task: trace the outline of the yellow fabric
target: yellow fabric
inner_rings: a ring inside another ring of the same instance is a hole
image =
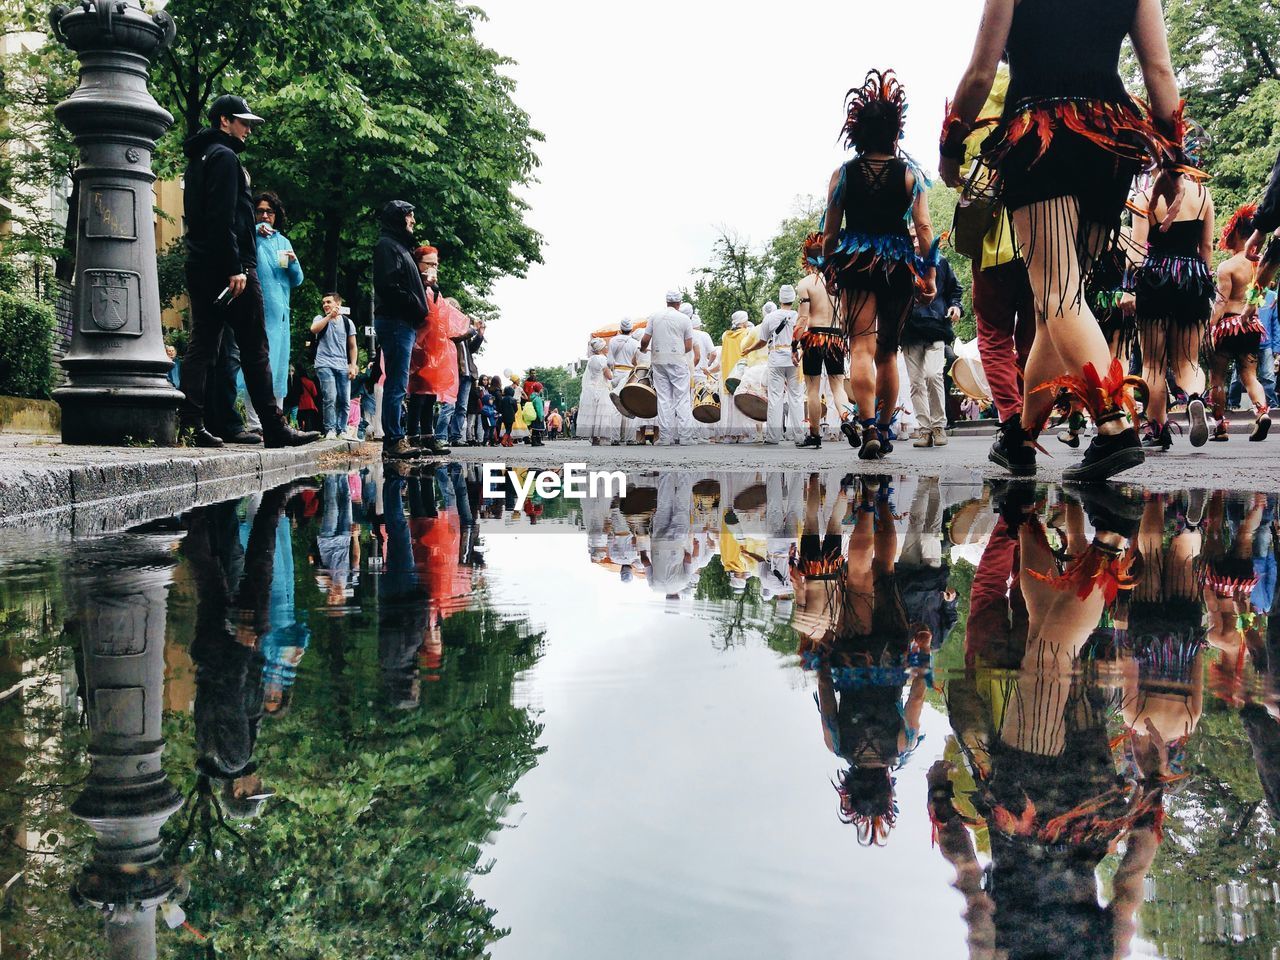
[[[979,268],[983,270],[1017,259],[1018,255],[1015,247],[1012,229],[1007,213],[1003,212],[984,238],[982,258]],[[1003,112],[1009,81],[1008,65],[1002,63],[997,70],[988,99],[978,114],[978,121],[993,118],[999,118]],[[965,141],[965,161],[970,164],[978,155],[982,144],[990,132],[990,127],[978,127]],[[980,176],[974,183],[978,186],[985,186],[986,178]]]
[[[720,557],[722,566],[726,573],[747,573],[747,566],[742,553],[742,547],[732,532],[726,524],[722,523],[719,540]]]
[[[726,377],[742,357],[744,351],[757,341],[752,328],[746,328],[726,330],[722,336],[720,362],[722,374]],[[760,350],[747,356],[748,366],[754,366],[765,361],[766,357],[766,351]]]

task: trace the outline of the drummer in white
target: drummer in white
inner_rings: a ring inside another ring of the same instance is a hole
[[[692,400],[690,390],[690,366],[685,357],[693,352],[693,365],[697,365],[700,357],[694,342],[691,322],[678,308],[681,301],[680,293],[668,290],[665,309],[655,313],[649,318],[646,331],[640,345],[641,351],[650,350],[653,384],[656,393],[660,445],[692,442]]]
[[[768,314],[755,331],[759,342],[744,352],[749,353],[762,348],[768,348],[768,415],[764,443],[775,445],[784,440],[784,404],[786,438],[791,439],[800,435],[804,395],[802,382],[795,364],[792,348],[798,314],[792,308],[796,298],[795,289],[790,285],[783,285],[780,290],[778,309]]]
[[[719,368],[716,364],[718,349],[711,337],[704,329],[701,317],[695,311],[691,318],[694,344],[699,359],[692,372],[692,382],[694,390],[716,379]],[[719,424],[702,424],[694,420],[694,443],[706,443],[709,439],[719,434]]]
[[[632,337],[633,323],[630,318],[623,318],[620,324],[618,334],[610,338],[607,355],[610,366],[614,372],[613,386],[615,389],[624,384],[636,365],[636,358],[639,353],[639,343]],[[611,441],[612,446],[635,438],[636,433],[635,420],[625,417],[620,417],[621,421],[617,437]]]

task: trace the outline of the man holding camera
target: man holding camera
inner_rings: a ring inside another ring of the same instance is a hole
[[[238,157],[255,125],[261,122],[241,96],[225,95],[216,98],[209,110],[210,126],[187,140],[183,148],[188,160],[185,176],[184,201],[187,258],[186,273],[192,319],[191,337],[183,362],[184,426],[193,429],[196,447],[222,447],[222,441],[207,430],[204,422],[207,384],[225,331],[229,327],[238,342],[246,389],[262,421],[264,442],[267,447],[297,446],[318,440],[320,433],[292,430],[275,403],[262,294],[258,281],[254,221],[249,178]]]

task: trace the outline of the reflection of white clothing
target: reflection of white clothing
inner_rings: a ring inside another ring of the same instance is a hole
[[[788,474],[778,471],[772,471],[766,475],[766,532],[770,539],[794,540],[798,534],[804,512],[805,474]]]
[[[656,509],[651,527],[649,552],[651,564],[649,577],[651,589],[663,595],[678,594],[690,583],[693,575],[692,563],[684,558],[690,547],[690,525],[692,490],[692,480],[688,474],[669,472],[659,478]]]
[[[681,443],[690,443],[693,438],[693,420],[689,376],[689,368],[683,363],[654,363],[652,368],[654,389],[657,395],[657,415],[660,442],[666,444],[678,439]]]
[[[768,382],[767,399],[768,403],[766,441],[776,443],[784,439],[784,409],[786,414],[785,438],[794,439],[800,437],[804,402],[803,381],[795,365],[785,366],[771,364],[768,370]]]

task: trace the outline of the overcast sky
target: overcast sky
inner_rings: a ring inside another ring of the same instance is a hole
[[[737,0],[654,0],[633,4],[575,0],[477,0],[491,19],[479,29],[484,43],[512,59],[517,101],[544,135],[536,184],[527,193],[530,223],[544,236],[544,262],[523,279],[503,279],[492,296],[502,313],[483,355],[485,370],[563,363],[584,355],[587,332],[598,326],[658,309],[668,286],[690,284],[692,271],[706,263],[721,224],[761,244],[804,195],[821,194],[843,154],[837,142],[844,94],[872,68],[895,68],[909,95],[906,147],[929,171],[936,167],[936,144],[946,99],[953,93],[974,38],[982,0],[917,0],[913,4],[817,0],[794,7],[791,19],[782,18],[783,4]]]

